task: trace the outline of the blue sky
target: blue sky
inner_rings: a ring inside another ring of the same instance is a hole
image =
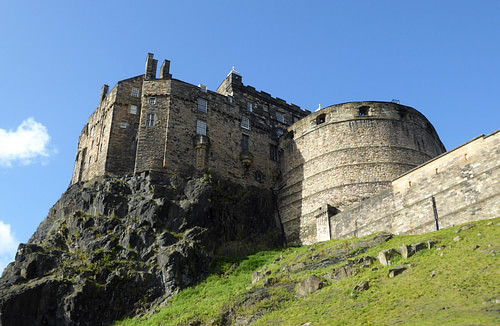
[[[487,134],[500,128],[499,104],[500,100],[500,1],[169,1],[17,1],[3,1],[0,13],[0,95],[3,101],[0,122],[0,270],[13,258],[18,242],[26,242],[70,183],[78,137],[88,117],[97,106],[101,86],[143,73],[146,54],[151,51],[159,61],[170,59],[173,77],[194,84],[203,83],[214,91],[233,66],[242,74],[244,83],[310,110],[338,103],[362,100],[399,101],[420,110],[435,127],[447,149],[451,149],[481,134]]]

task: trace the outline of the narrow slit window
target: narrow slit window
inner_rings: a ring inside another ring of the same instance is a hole
[[[249,149],[249,136],[244,134],[242,134],[241,143],[241,147],[242,151],[248,151]]]
[[[149,127],[153,127],[155,124],[155,113],[148,113],[146,116],[146,126]]]
[[[270,144],[270,160],[277,162],[279,162],[279,155],[278,146],[274,145],[275,144]]]

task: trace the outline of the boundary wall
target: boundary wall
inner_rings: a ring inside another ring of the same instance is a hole
[[[384,231],[396,234],[420,234],[468,222],[493,218],[500,216],[500,130],[486,136],[482,135],[404,174],[393,181],[390,188],[340,213],[326,213],[317,215],[317,240],[322,241],[332,238],[360,237],[371,233]]]

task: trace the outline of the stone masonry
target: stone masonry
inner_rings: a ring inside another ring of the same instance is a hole
[[[334,105],[312,113],[242,83],[242,75],[233,69],[214,92],[203,85],[194,85],[172,78],[169,60],[164,60],[157,78],[157,60],[149,52],[144,74],[121,81],[110,91],[106,84],[102,88],[97,109],[92,113],[79,138],[72,184],[103,175],[118,176],[153,173],[188,176],[198,173],[210,172],[237,183],[273,190],[277,195],[276,221],[283,228],[288,244],[308,244],[333,238],[346,237],[384,230],[402,233],[430,229],[433,220],[428,221],[429,201],[444,227],[462,222],[470,212],[476,218],[485,214],[476,215],[479,203],[498,206],[498,185],[486,192],[488,181],[476,178],[477,166],[471,162],[498,161],[498,146],[498,136],[489,136],[481,145],[477,139],[466,146],[470,160],[465,171],[457,166],[455,155],[457,150],[444,154],[445,149],[431,123],[414,108],[390,102],[353,102]],[[440,190],[447,184],[465,178],[467,184],[481,184],[474,189],[455,185],[465,196],[454,197]],[[472,211],[462,208],[460,218],[448,212],[447,204],[461,198]],[[434,169],[444,172],[429,179],[427,175],[430,163]],[[479,145],[488,147],[476,155]],[[498,177],[497,168],[489,172]],[[489,199],[477,199],[487,193]],[[411,183],[411,188],[405,189],[405,183]],[[489,216],[498,212],[489,209]],[[425,203],[419,207],[415,202]]]

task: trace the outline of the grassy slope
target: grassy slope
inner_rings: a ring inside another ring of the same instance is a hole
[[[263,316],[255,321],[255,325],[301,325],[310,321],[312,325],[391,325],[395,324],[416,325],[500,325],[500,319],[500,299],[500,218],[473,223],[476,227],[456,233],[457,227],[417,236],[398,236],[359,255],[377,257],[379,250],[399,247],[403,243],[410,244],[428,240],[439,240],[436,248],[422,251],[407,259],[396,258],[394,264],[403,264],[409,269],[395,278],[387,278],[389,267],[383,267],[377,260],[370,268],[361,268],[360,273],[338,282],[330,283],[320,290],[304,298],[294,297],[293,290],[294,284],[312,274],[323,276],[335,266],[293,273],[285,270],[299,262],[309,263],[328,256],[334,249],[345,248],[360,239],[334,240],[310,246],[292,247],[258,253],[241,260],[220,262],[217,272],[198,285],[181,292],[165,307],[148,317],[124,320],[116,325],[180,325],[198,321],[202,324],[216,324],[220,312],[232,307],[233,316],[248,316],[259,314]],[[264,288],[261,281],[252,286],[251,273],[257,270],[271,270],[270,276],[278,280],[274,286]],[[370,288],[351,298],[352,287],[364,280],[369,281]],[[260,289],[272,295],[257,301],[250,300]],[[462,239],[456,243],[453,239],[458,235]],[[274,262],[279,256],[283,256],[282,260]]]

